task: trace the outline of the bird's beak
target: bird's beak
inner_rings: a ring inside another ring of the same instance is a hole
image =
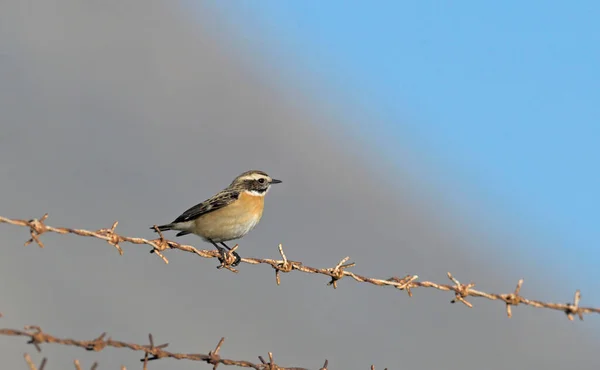
[[[275,184],[282,183],[282,181],[280,180],[275,179],[271,179],[271,184]]]

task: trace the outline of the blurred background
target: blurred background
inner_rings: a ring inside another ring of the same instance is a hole
[[[582,305],[600,307],[597,241],[600,176],[596,167],[600,157],[599,92],[600,32],[596,21],[600,7],[595,1],[570,4],[507,1],[501,4],[418,2],[279,2],[113,1],[95,2],[7,0],[0,2],[0,216],[29,219],[49,213],[48,225],[98,229],[119,221],[118,232],[128,236],[154,237],[148,226],[169,221],[230,183],[235,176],[248,169],[261,169],[284,182],[269,193],[262,223],[240,242],[239,253],[246,257],[278,258],[277,245],[282,242],[289,258],[316,267],[332,267],[345,255],[358,264],[352,271],[380,279],[417,273],[421,279],[445,283],[448,270],[462,282],[474,281],[482,291],[510,293],[520,277],[526,279],[521,293],[528,298],[557,302],[572,302],[574,290],[582,289]],[[403,292],[341,280],[336,291],[326,286],[326,277],[293,273],[282,276],[282,286],[276,286],[271,268],[241,264],[239,275],[215,269],[216,262],[171,250],[167,266],[144,247],[125,245],[123,257],[104,242],[72,236],[44,235],[45,249],[21,245],[29,236],[24,228],[0,224],[0,307],[2,327],[18,328],[32,323],[59,337],[91,339],[106,331],[113,339],[146,344],[148,332],[176,352],[207,353],[225,335],[222,357],[256,362],[272,350],[279,365],[318,368],[329,358],[331,369],[366,369],[371,365],[393,369],[535,369],[597,369],[598,317],[588,316],[585,322],[570,322],[559,312],[517,306],[508,320],[502,303],[472,299],[473,309],[450,304],[450,293],[418,288],[411,299]],[[47,355],[47,369],[69,368],[76,357],[85,369],[98,360],[102,369],[139,368],[141,354],[111,348],[99,353],[46,344],[39,355],[21,339],[0,337],[1,368],[27,368],[21,354],[29,351],[37,363]],[[189,369],[209,366],[187,361],[163,360],[151,363],[149,368]],[[191,235],[176,240],[207,249],[211,246]]]

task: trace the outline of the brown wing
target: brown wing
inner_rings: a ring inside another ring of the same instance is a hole
[[[227,205],[238,199],[240,193],[238,190],[228,189],[219,193],[203,202],[196,205],[187,210],[172,222],[174,223],[185,222],[193,220],[203,215],[222,208]]]

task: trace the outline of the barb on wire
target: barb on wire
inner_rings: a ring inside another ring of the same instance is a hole
[[[83,370],[79,361],[80,360],[76,360],[78,359],[74,360],[74,365],[76,370]],[[90,370],[96,370],[98,367],[98,362],[94,362],[90,368]]]
[[[144,357],[139,361],[143,362],[143,368],[147,369],[148,361],[156,360],[166,358],[206,362],[208,364],[213,365],[213,369],[217,369],[219,364],[234,366],[256,369],[257,370],[309,370],[305,368],[295,367],[283,367],[275,363],[273,359],[273,354],[269,352],[269,362],[265,361],[260,355],[259,357],[260,363],[253,363],[249,361],[227,359],[220,356],[219,352],[224,343],[225,338],[221,338],[215,349],[207,354],[190,354],[171,352],[164,350],[169,344],[154,345],[152,335],[149,335],[150,345],[144,345],[114,340],[110,338],[105,339],[106,333],[101,334],[100,336],[92,340],[79,340],[60,338],[46,333],[38,326],[26,326],[25,330],[5,329],[0,329],[0,335],[13,336],[20,336],[29,338],[28,344],[33,344],[39,352],[41,350],[40,345],[47,343],[57,344],[82,348],[89,351],[101,351],[107,347],[120,348],[127,348],[134,351],[144,352]],[[46,363],[45,357],[40,366],[36,367],[28,354],[25,354],[25,359],[31,370],[42,370]],[[74,361],[76,370],[81,370],[82,368],[78,360]],[[327,370],[328,361],[326,359],[324,367],[320,370]],[[90,370],[96,370],[98,365],[94,363]]]
[[[348,263],[349,257],[344,258],[332,268],[318,268],[306,266],[301,262],[288,260],[280,243],[279,250],[282,260],[251,258],[241,258],[242,262],[253,265],[262,264],[270,265],[275,271],[277,285],[281,283],[281,273],[287,273],[294,271],[328,276],[330,280],[328,284],[336,288],[340,280],[345,277],[349,277],[358,282],[381,286],[389,286],[406,291],[411,298],[413,289],[420,288],[431,288],[455,293],[451,303],[460,302],[471,309],[474,305],[466,299],[472,297],[504,302],[508,318],[512,317],[511,307],[521,305],[556,310],[565,313],[569,320],[573,320],[576,315],[582,321],[584,314],[600,313],[600,308],[588,307],[583,307],[579,305],[581,297],[579,290],[575,292],[573,303],[552,303],[529,299],[520,295],[523,279],[519,280],[516,288],[512,293],[504,294],[488,293],[474,289],[476,283],[462,284],[451,273],[447,274],[452,284],[440,284],[428,281],[417,281],[418,275],[407,275],[403,278],[393,277],[386,279],[373,278],[353,273],[347,269],[355,266],[355,263]],[[151,252],[159,256],[164,262],[169,263],[163,252],[169,249],[176,249],[192,253],[205,258],[218,258],[221,264],[219,268],[224,267],[233,272],[239,272],[230,265],[235,259],[233,253],[237,246],[223,256],[216,250],[200,250],[190,245],[184,245],[164,238],[163,234],[159,230],[159,237],[155,239],[150,239],[122,236],[115,231],[118,222],[114,222],[111,228],[105,228],[94,231],[50,226],[45,224],[49,214],[45,214],[41,219],[23,220],[0,217],[0,222],[29,228],[31,237],[24,245],[36,242],[41,248],[45,247],[39,239],[43,233],[50,232],[62,234],[72,234],[105,240],[109,244],[115,247],[122,256],[123,251],[119,244],[126,243],[151,246]]]
[[[30,370],[44,370],[44,368],[47,362],[47,358],[43,358],[42,361],[39,366],[36,366],[35,364],[28,353],[24,353],[24,358]]]

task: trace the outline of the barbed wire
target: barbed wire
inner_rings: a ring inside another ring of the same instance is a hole
[[[475,283],[462,284],[449,271],[447,275],[453,284],[443,284],[427,281],[417,281],[418,275],[407,275],[402,278],[396,277],[385,279],[373,278],[353,273],[347,269],[353,267],[356,263],[347,263],[350,257],[345,257],[332,268],[318,268],[306,266],[301,262],[288,260],[280,243],[279,250],[282,260],[251,258],[242,258],[241,262],[254,265],[263,264],[270,265],[275,272],[277,286],[281,283],[280,274],[295,271],[328,276],[330,280],[328,284],[336,288],[339,281],[345,277],[349,277],[358,282],[381,286],[389,286],[406,291],[412,298],[412,290],[418,288],[431,288],[455,293],[451,303],[460,302],[470,308],[474,307],[466,298],[472,297],[504,302],[506,306],[507,317],[512,317],[512,306],[525,305],[533,307],[549,309],[564,312],[571,321],[576,316],[583,320],[583,314],[600,313],[600,308],[588,307],[580,307],[581,294],[579,290],[575,291],[573,303],[553,303],[525,298],[520,293],[523,283],[523,279],[519,280],[513,292],[501,294],[489,293],[474,289]],[[233,252],[238,248],[237,244],[229,251],[222,255],[218,250],[200,250],[190,245],[184,245],[164,238],[163,234],[155,227],[159,237],[155,239],[122,236],[115,232],[118,221],[114,222],[111,228],[105,228],[94,231],[61,227],[54,227],[44,224],[49,215],[46,213],[42,218],[29,220],[11,219],[0,216],[0,222],[29,228],[31,237],[25,244],[26,246],[34,242],[43,249],[44,245],[40,240],[40,236],[48,231],[60,234],[72,234],[100,239],[115,247],[122,256],[123,252],[120,244],[127,243],[151,246],[151,251],[168,264],[168,260],[162,253],[169,249],[176,249],[192,253],[205,258],[218,258],[220,262],[219,268],[225,268],[233,272],[238,272],[232,265],[236,258]]]
[[[166,343],[155,346],[152,334],[149,334],[149,344],[145,345],[120,341],[106,338],[106,332],[92,340],[77,340],[57,337],[43,332],[40,326],[26,326],[24,330],[8,329],[0,329],[0,335],[29,337],[28,344],[34,345],[38,352],[41,352],[41,344],[50,343],[82,348],[88,351],[99,352],[108,347],[117,348],[127,348],[131,350],[144,352],[144,357],[140,359],[144,370],[148,370],[148,361],[169,358],[181,360],[200,361],[213,365],[213,370],[217,369],[219,364],[263,370],[310,370],[302,367],[281,367],[274,362],[273,353],[269,351],[267,361],[262,356],[258,356],[260,363],[254,363],[249,361],[226,359],[219,354],[226,338],[221,338],[214,350],[210,351],[206,354],[191,354],[171,352],[164,350],[170,344]],[[45,357],[38,368],[34,363],[27,352],[24,356],[30,370],[43,370],[47,362]],[[79,360],[74,360],[75,370],[82,370]],[[329,362],[327,359],[319,370],[328,370]],[[95,361],[90,370],[95,370],[99,364]],[[124,365],[120,370],[125,370]],[[372,365],[371,370],[376,368]]]
[[[45,366],[47,363],[47,358],[44,357],[41,362],[39,366],[36,366],[31,357],[28,353],[24,353],[24,358],[30,370],[44,370]],[[82,368],[80,363],[77,359],[75,360],[74,361],[74,365],[76,370],[82,370]],[[96,370],[98,366],[98,362],[94,362],[90,368],[90,370]],[[120,370],[126,370],[126,366],[122,366]]]

